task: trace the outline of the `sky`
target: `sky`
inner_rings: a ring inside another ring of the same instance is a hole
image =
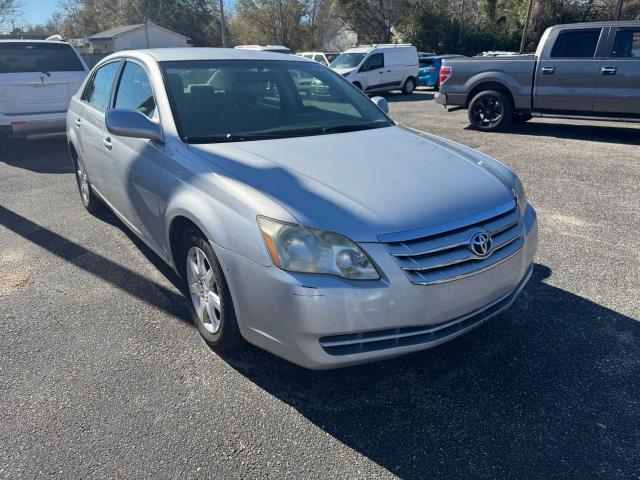
[[[23,7],[23,18],[25,23],[30,24],[41,24],[47,21],[58,5],[58,0],[22,0],[21,3]]]

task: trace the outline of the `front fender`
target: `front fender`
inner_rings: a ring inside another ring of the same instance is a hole
[[[234,252],[263,266],[270,266],[272,262],[264,244],[256,219],[257,215],[264,215],[285,221],[296,222],[292,215],[269,198],[217,166],[195,155],[190,155],[183,161],[178,160],[164,170],[161,181],[167,200],[164,210],[165,226],[165,242],[167,252],[171,252],[171,226],[177,217],[183,217],[194,223],[214,245]]]

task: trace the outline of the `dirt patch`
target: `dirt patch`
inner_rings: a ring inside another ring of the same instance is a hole
[[[18,250],[0,251],[0,296],[7,295],[16,290],[28,286],[31,282],[31,268],[26,262],[26,252]]]

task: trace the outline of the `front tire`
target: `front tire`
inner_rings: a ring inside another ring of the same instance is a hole
[[[472,126],[483,131],[496,131],[505,129],[512,120],[513,112],[512,102],[503,92],[487,90],[479,93],[471,100],[468,109],[468,117]]]
[[[86,170],[80,156],[74,156],[73,161],[75,169],[76,182],[82,203],[85,208],[90,214],[95,215],[103,211],[104,205],[94,192],[89,181]]]
[[[409,95],[413,93],[416,87],[416,82],[414,78],[413,77],[409,77],[405,82],[402,90],[405,95]]]
[[[203,339],[214,350],[220,352],[227,352],[237,349],[244,343],[238,326],[235,312],[228,286],[221,267],[209,242],[200,232],[194,229],[190,229],[184,234],[179,253],[181,262],[180,271],[183,282],[183,289],[192,319]]]

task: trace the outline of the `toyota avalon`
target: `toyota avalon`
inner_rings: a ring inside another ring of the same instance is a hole
[[[188,48],[120,52],[101,60],[72,99],[67,118],[68,139],[82,204],[92,213],[106,206],[180,275],[192,318],[204,340],[217,352],[238,348],[245,340],[304,367],[320,369],[351,365],[400,355],[432,347],[472,329],[511,305],[529,278],[537,245],[536,215],[517,176],[502,163],[462,145],[399,125],[387,116],[384,98],[370,99],[337,74],[315,62],[288,55],[237,49]]]

